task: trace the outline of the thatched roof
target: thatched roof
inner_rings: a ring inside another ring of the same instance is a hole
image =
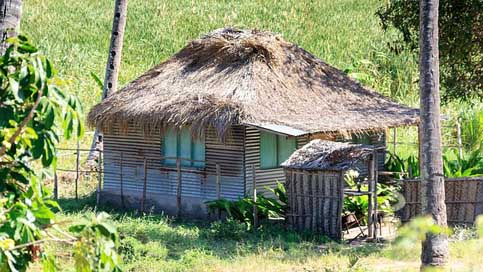
[[[276,34],[254,30],[241,30],[227,28],[214,31],[201,38],[191,42],[179,52],[164,62],[151,69],[135,80],[94,107],[89,113],[88,120],[90,124],[101,129],[109,128],[115,123],[127,124],[131,122],[137,123],[147,128],[162,128],[169,124],[179,127],[192,124],[193,134],[202,133],[205,126],[211,126],[217,129],[219,134],[223,134],[230,124],[271,125],[281,125],[309,133],[322,132],[332,133],[383,129],[389,127],[412,125],[418,122],[418,110],[396,103],[372,90],[367,89],[341,71],[331,66],[294,44],[286,41]]]
[[[286,161],[281,164],[282,167],[287,168],[306,170],[330,170],[332,171],[347,170],[355,167],[357,163],[368,159],[374,151],[373,147],[368,145],[344,143],[340,142],[326,141],[317,139],[310,142],[294,152]]]

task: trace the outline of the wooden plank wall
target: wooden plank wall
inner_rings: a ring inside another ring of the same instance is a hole
[[[123,164],[122,171],[124,194],[135,197],[142,197],[144,173],[144,157],[157,158],[161,157],[162,139],[160,132],[143,133],[142,128],[132,125],[124,132],[115,127],[111,131],[104,133],[104,164],[105,170],[103,191],[120,194],[120,153],[123,152]],[[182,171],[182,197],[193,197],[208,200],[216,198],[216,176],[215,172],[216,162],[221,164],[221,198],[234,199],[244,195],[243,154],[243,130],[235,127],[227,140],[226,144],[219,143],[213,130],[206,129],[206,169],[196,170],[187,168],[190,172]],[[169,168],[163,167],[161,159],[147,159],[147,194],[153,194],[175,196],[177,187],[177,175],[175,167]]]
[[[470,178],[445,178],[445,193],[447,212],[447,219],[449,224],[473,224],[477,216],[483,214],[483,177],[474,177]],[[402,193],[405,199],[406,204],[400,212],[401,221],[406,222],[417,215],[421,214],[420,193],[420,180],[406,180],[402,182]]]
[[[300,232],[307,231],[316,232],[337,240],[341,239],[342,226],[341,217],[343,202],[343,193],[344,181],[342,172],[324,171],[303,171],[288,169],[285,171],[286,177],[286,181],[285,185],[287,192],[288,201],[287,224],[293,229]]]

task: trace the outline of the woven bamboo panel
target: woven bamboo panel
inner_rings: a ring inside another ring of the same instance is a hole
[[[287,222],[288,226],[295,230],[300,232],[307,231],[323,234],[333,239],[341,239],[341,216],[343,201],[343,178],[341,172],[316,171],[299,171],[287,169],[285,172],[286,176],[286,187],[288,199]]]
[[[445,199],[447,211],[447,217],[448,223],[452,225],[459,224],[473,224],[477,216],[483,214],[483,177],[471,177],[467,178],[445,178]],[[402,182],[402,193],[405,198],[406,204],[400,213],[401,219],[404,223],[421,213],[420,194],[420,180],[406,180]]]

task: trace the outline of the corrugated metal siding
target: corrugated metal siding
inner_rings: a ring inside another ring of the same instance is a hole
[[[257,191],[263,193],[267,191],[264,187],[274,187],[277,182],[285,182],[285,175],[282,167],[270,169],[260,169],[260,130],[253,127],[245,127],[245,162],[246,192],[248,193],[252,191],[253,187],[252,166],[254,166],[257,186]],[[297,148],[300,148],[308,142],[308,136],[301,136],[297,138]]]
[[[122,134],[117,127],[104,134],[104,165],[105,169],[103,190],[115,193],[120,193],[120,154],[123,153],[123,164],[122,168],[123,188],[125,193],[138,197],[142,196],[144,177],[144,160],[147,156],[147,194],[154,194],[176,196],[177,174],[176,169],[163,167],[161,160],[162,137],[159,132],[150,133],[145,135],[140,127],[132,125]],[[220,163],[221,169],[221,197],[229,199],[235,199],[244,195],[243,146],[243,129],[236,126],[224,144],[217,140],[215,132],[207,128],[206,135],[206,170],[196,170],[192,168],[186,168],[188,172],[182,172],[182,196],[202,198],[206,200],[216,198],[216,162]]]

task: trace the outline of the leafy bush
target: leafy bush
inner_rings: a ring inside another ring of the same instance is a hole
[[[80,104],[75,97],[67,95],[59,89],[56,83],[60,81],[52,64],[48,59],[38,53],[36,48],[23,35],[6,40],[11,44],[0,60],[0,217],[0,271],[26,271],[31,263],[38,260],[42,261],[44,271],[56,271],[54,259],[41,247],[45,242],[60,243],[72,246],[77,271],[119,271],[119,258],[115,250],[118,242],[116,230],[105,222],[106,214],[101,214],[82,224],[72,225],[67,232],[60,229],[54,213],[55,209],[60,209],[57,203],[49,198],[51,194],[42,185],[41,181],[49,167],[56,167],[56,145],[58,141],[57,131],[63,129],[66,138],[70,137],[76,128],[78,137],[83,134],[83,127],[79,117]],[[32,165],[37,161],[45,168],[38,172]]]
[[[416,156],[412,155],[404,159],[401,158],[395,154],[391,153],[390,152],[385,163],[385,169],[392,172],[399,173],[392,176],[399,179],[413,177],[419,177],[419,161]]]
[[[483,175],[483,155],[481,150],[476,150],[469,154],[465,154],[461,157],[453,151],[447,151],[443,156],[443,168],[445,177],[455,178],[456,177],[471,177]],[[416,157],[412,155],[404,159],[401,158],[394,154],[390,153],[384,167],[389,171],[402,173],[394,176],[400,179],[409,177],[409,173],[412,173],[412,177],[419,177],[419,161]]]
[[[445,177],[462,177],[483,176],[483,156],[480,149],[475,151],[465,156],[461,157],[453,153],[446,153],[443,157],[443,169]],[[457,158],[450,159],[455,156]]]
[[[347,215],[353,213],[358,219],[362,219],[363,224],[367,222],[368,206],[368,196],[352,196],[350,197],[345,197],[343,205],[343,215]],[[396,202],[396,197],[394,193],[397,191],[397,187],[385,185],[378,182],[377,186],[378,204],[378,209],[387,213],[393,213],[391,207],[391,203]],[[362,191],[368,191],[368,185],[357,185],[354,180],[354,176],[349,170],[349,175],[346,174],[345,179],[346,184],[353,190],[359,189]]]
[[[241,198],[235,201],[232,201],[224,199],[214,200],[205,202],[211,211],[220,210],[225,212],[228,218],[235,219],[246,224],[249,229],[253,224],[253,208],[255,204],[257,208],[258,219],[277,218],[284,217],[287,204],[287,198],[286,191],[282,183],[277,182],[277,187],[273,189],[272,188],[268,188],[278,199],[266,197],[262,194],[258,194],[256,204],[251,197],[247,197]]]

